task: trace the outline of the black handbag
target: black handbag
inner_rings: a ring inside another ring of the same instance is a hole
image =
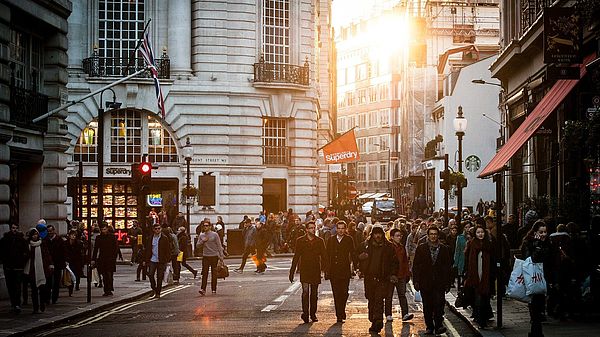
[[[474,296],[474,289],[470,287],[463,287],[458,291],[454,306],[457,308],[465,308],[473,304]]]

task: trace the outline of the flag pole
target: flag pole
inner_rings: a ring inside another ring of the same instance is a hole
[[[135,60],[135,54],[139,48],[143,40],[143,37],[152,19],[150,18],[146,24],[140,38],[138,38],[138,41],[136,46],[130,55],[127,66],[126,67],[123,71],[122,75],[126,74],[131,66],[132,65],[132,61]]]

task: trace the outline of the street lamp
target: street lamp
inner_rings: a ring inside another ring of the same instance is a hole
[[[97,155],[97,165],[98,169],[97,174],[97,189],[98,193],[97,212],[97,222],[99,227],[102,226],[104,219],[103,201],[104,191],[103,170],[104,172],[104,120],[103,95],[104,91],[109,90],[113,93],[113,100],[106,102],[106,108],[111,109],[120,109],[121,103],[116,101],[116,94],[112,88],[106,88],[100,92],[100,98],[98,112]],[[92,228],[91,220],[88,224],[88,262],[87,295],[87,302],[91,303],[91,250],[92,244],[91,240]]]
[[[190,233],[190,202],[189,198],[190,182],[190,163],[192,158],[194,154],[194,147],[190,143],[190,138],[187,136],[186,145],[183,149],[183,153],[186,163],[187,174],[186,181],[186,223],[187,221],[186,227],[187,233]]]
[[[462,168],[462,140],[464,135],[467,128],[467,119],[463,115],[462,106],[459,106],[457,116],[453,121],[454,127],[458,141],[458,172],[463,173]],[[462,182],[459,182],[457,186],[457,204],[458,212],[457,210],[458,217],[456,221],[458,228],[461,228],[462,208]]]

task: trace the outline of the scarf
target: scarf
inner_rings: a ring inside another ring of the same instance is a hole
[[[35,279],[36,287],[43,285],[45,285],[46,279],[44,270],[42,254],[41,249],[42,239],[37,241],[30,241],[29,245],[33,249],[33,253],[31,258],[27,262],[24,270],[24,274],[28,275],[30,271],[30,264],[33,259],[34,263],[34,275]]]
[[[430,251],[432,263],[432,265],[435,265],[438,255],[440,247],[440,245],[439,243],[436,245],[431,244],[431,242],[428,242],[428,244]]]
[[[489,295],[490,291],[490,245],[485,243],[484,240],[480,240],[475,238],[470,241],[468,245],[468,263],[465,284],[465,286],[473,287],[480,295]]]

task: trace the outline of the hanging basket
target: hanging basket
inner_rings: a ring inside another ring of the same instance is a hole
[[[459,185],[465,187],[466,185],[466,178],[462,172],[451,172],[449,176],[449,181],[450,185],[459,186]]]
[[[185,199],[191,198],[195,199],[197,197],[198,193],[198,189],[193,186],[188,186],[190,187],[184,187],[181,191],[182,200],[187,200]]]

